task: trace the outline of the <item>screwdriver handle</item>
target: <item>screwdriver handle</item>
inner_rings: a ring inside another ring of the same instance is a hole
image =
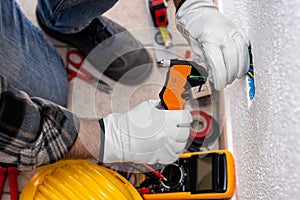
[[[8,174],[10,190],[10,199],[13,200],[17,200],[18,198],[18,187],[17,178],[20,173],[21,172],[14,167],[8,167]]]
[[[0,167],[0,199],[2,196],[2,194],[5,183],[6,176],[7,170],[6,168]]]

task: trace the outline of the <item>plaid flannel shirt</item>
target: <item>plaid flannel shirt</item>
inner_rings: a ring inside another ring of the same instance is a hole
[[[52,163],[59,160],[65,156],[77,138],[79,127],[79,121],[77,117],[66,109],[46,100],[39,98],[31,98],[24,92],[16,90],[14,87],[10,86],[6,79],[0,76],[0,165],[7,166],[8,165],[14,166],[22,170],[32,169],[42,165]]]

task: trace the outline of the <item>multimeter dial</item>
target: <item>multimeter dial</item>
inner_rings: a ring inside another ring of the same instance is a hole
[[[163,168],[161,172],[167,180],[168,181],[162,181],[162,185],[167,189],[171,189],[179,186],[183,184],[182,183],[184,178],[184,172],[182,168],[176,164],[170,164]]]

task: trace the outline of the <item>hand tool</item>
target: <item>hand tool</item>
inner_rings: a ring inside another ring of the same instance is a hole
[[[2,196],[3,188],[5,184],[5,181],[7,174],[8,176],[10,191],[10,199],[13,200],[17,200],[19,195],[18,193],[18,189],[17,178],[20,173],[21,172],[14,167],[9,167],[5,168],[1,167],[0,170],[0,197]]]
[[[178,57],[177,49],[176,49],[175,45],[173,45],[172,39],[176,33],[176,32],[172,31],[171,25],[172,24],[168,23],[165,29],[161,29],[155,25],[153,18],[154,15],[152,7],[153,7],[153,3],[152,6],[150,0],[143,0],[145,1],[145,5],[148,21],[149,19],[149,24],[151,28],[148,29],[148,30],[150,34],[154,52],[154,57],[156,61],[160,61],[163,59],[177,59]],[[165,34],[162,35],[161,30],[165,30],[167,33],[171,42],[168,47],[166,44],[168,45],[168,42],[163,37]],[[164,15],[168,16],[164,19],[170,19],[170,13],[167,7],[163,15],[164,17]]]
[[[168,21],[167,8],[167,4],[165,0],[149,0],[149,6],[150,11],[153,21],[154,25],[159,28],[162,38],[166,47],[169,47],[173,45],[172,42],[171,37],[167,30]]]
[[[2,194],[5,182],[7,171],[7,169],[2,167],[0,167],[0,194],[2,197]]]
[[[195,63],[191,61],[181,60],[173,59],[175,60],[163,60],[159,62],[162,66],[169,67],[169,70],[166,76],[165,84],[162,89],[159,95],[160,99],[160,105],[158,105],[158,109],[175,110],[180,110],[184,109],[185,104],[189,99],[193,98],[197,98],[198,95],[195,94],[195,90],[201,91],[202,87],[210,77],[204,67]],[[214,118],[203,111],[199,110],[195,110],[190,112],[194,120],[190,123],[182,124],[177,124],[177,127],[190,127],[190,132],[189,139],[191,143],[187,150],[199,151],[199,147],[206,147],[217,139],[219,135],[219,128],[218,124]],[[203,130],[199,129],[199,124],[200,126],[203,122]]]
[[[202,66],[190,61],[173,59],[174,60],[163,60],[158,63],[165,67],[170,67],[166,77],[166,81],[159,95],[161,102],[158,108],[163,108],[167,110],[182,110],[187,100],[188,100],[193,96],[191,88],[194,87],[199,86],[198,91],[201,91],[201,87],[206,82],[209,77],[206,69]]]
[[[71,50],[67,52],[66,58],[68,63],[67,68],[67,70],[69,74],[68,81],[70,81],[76,77],[86,82],[87,83],[92,85],[101,91],[105,92],[105,93],[109,94],[112,89],[108,84],[92,75],[91,73],[84,68],[83,64],[84,60],[84,56],[76,50]],[[76,62],[75,60],[76,58]]]

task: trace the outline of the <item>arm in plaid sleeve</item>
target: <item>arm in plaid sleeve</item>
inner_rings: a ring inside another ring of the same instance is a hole
[[[0,76],[0,163],[5,164],[12,165],[22,170],[30,169],[57,161],[65,157],[77,138],[79,126],[79,121],[77,117],[66,109],[46,100],[39,98],[31,98],[25,93],[10,86],[6,79]]]

